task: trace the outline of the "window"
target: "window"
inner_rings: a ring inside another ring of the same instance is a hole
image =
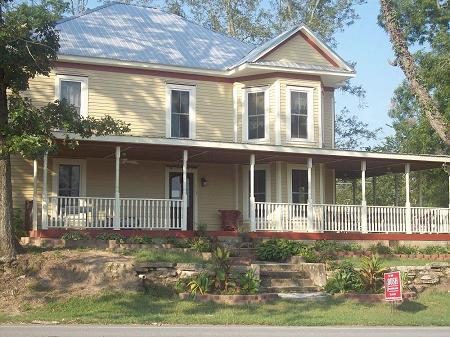
[[[59,165],[59,177],[58,194],[59,196],[76,197],[80,196],[80,165]]]
[[[286,102],[287,106],[287,114],[288,140],[312,140],[313,136],[313,124],[312,108],[313,104],[312,99],[313,89],[309,88],[287,87],[287,98]]]
[[[254,192],[255,202],[267,202],[271,201],[271,169],[270,165],[266,164],[256,164],[254,172]],[[250,182],[250,166],[242,166],[242,202],[242,213],[245,220],[249,219],[250,215],[250,191],[251,187]]]
[[[266,200],[266,171],[264,170],[255,170],[254,173],[254,190],[255,202],[265,202]],[[250,178],[249,176],[249,180],[250,182]],[[250,185],[249,188],[250,190]]]
[[[292,169],[292,202],[297,203],[306,204],[308,201],[308,171],[306,170]]]
[[[268,140],[268,108],[269,104],[268,99],[268,91],[264,88],[252,88],[246,90],[245,99],[245,110],[246,112],[244,118],[244,140]]]
[[[191,86],[172,85],[168,85],[167,95],[168,99],[167,126],[167,136],[174,138],[194,138],[194,127],[195,115],[194,103],[195,87]]]
[[[81,116],[86,117],[88,113],[87,104],[88,100],[87,93],[87,78],[83,77],[79,77],[64,75],[57,75],[56,92],[56,98],[62,101],[65,100],[68,104],[72,105]]]

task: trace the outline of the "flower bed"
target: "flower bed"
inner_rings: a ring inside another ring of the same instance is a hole
[[[385,300],[385,295],[383,294],[361,294],[351,293],[347,293],[345,294],[334,294],[333,297],[338,298],[348,299],[351,300],[356,301],[360,303],[369,303],[384,302]],[[406,292],[402,293],[403,301],[408,301],[416,298],[416,296],[417,296],[415,292]]]
[[[185,292],[179,294],[179,297],[184,300],[193,299],[200,302],[213,302],[221,304],[238,305],[253,304],[264,303],[275,300],[279,298],[277,294],[272,293],[268,293],[251,295],[227,295],[209,294],[197,295],[193,297],[189,293]]]

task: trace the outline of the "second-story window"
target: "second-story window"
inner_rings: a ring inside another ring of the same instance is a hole
[[[251,88],[246,90],[246,127],[245,140],[268,140],[268,92],[266,88]]]
[[[313,104],[312,100],[313,92],[311,88],[287,87],[287,96],[286,100],[287,116],[288,140],[312,140],[313,136]]]
[[[195,86],[168,85],[167,91],[168,101],[167,126],[167,136],[174,138],[194,138],[195,128],[195,111],[194,107],[195,101]]]
[[[78,114],[86,118],[88,114],[88,99],[87,86],[88,80],[86,77],[82,77],[65,75],[57,75],[56,92],[56,98],[62,101],[66,101],[66,102],[74,107]]]

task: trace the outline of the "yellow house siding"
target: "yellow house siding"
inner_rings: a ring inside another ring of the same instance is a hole
[[[11,156],[11,169],[12,167],[11,176],[12,183],[13,201],[13,207],[19,209],[24,210],[26,200],[33,200],[33,160],[26,160],[21,157],[17,156]],[[42,175],[42,171],[38,169],[38,177]],[[41,188],[41,184],[38,185],[40,193]]]
[[[331,66],[331,63],[327,60],[314,48],[300,35],[297,35],[280,47],[260,60],[267,61],[272,61],[293,62],[297,63],[318,65],[327,66]]]
[[[333,138],[334,130],[333,128],[335,115],[334,117],[334,92],[330,91],[324,91],[323,98],[323,121],[324,143],[324,148],[333,148]]]

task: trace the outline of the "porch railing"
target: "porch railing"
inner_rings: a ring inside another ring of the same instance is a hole
[[[411,207],[409,213],[407,207],[387,206],[366,206],[366,211],[362,205],[347,205],[315,204],[311,206],[312,216],[308,219],[309,208],[307,204],[255,202],[255,214],[256,230],[263,231],[323,232],[327,231],[336,232],[363,232],[366,223],[368,233],[408,233],[408,228],[413,233],[450,233],[450,208],[415,207]],[[308,221],[311,222],[308,227]]]
[[[79,197],[50,197],[48,203],[48,228],[114,228],[115,202],[115,198]],[[120,208],[119,227],[122,229],[182,229],[182,200],[166,199],[154,199],[120,198]]]

